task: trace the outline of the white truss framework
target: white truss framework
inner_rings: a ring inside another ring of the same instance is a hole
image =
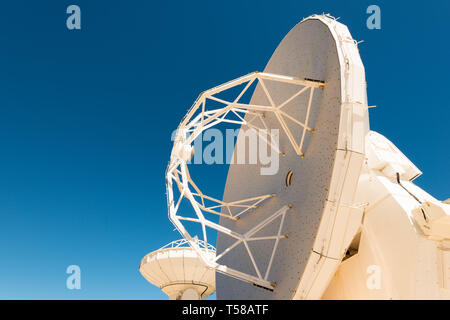
[[[275,115],[282,129],[287,136],[294,150],[301,157],[305,156],[302,150],[306,133],[315,131],[309,125],[310,110],[315,89],[324,89],[324,82],[266,73],[254,72],[201,93],[179,126],[176,134],[169,164],[166,172],[167,194],[169,213],[169,218],[189,244],[193,247],[206,264],[217,271],[242,280],[273,290],[275,284],[269,281],[268,278],[277,247],[280,239],[287,238],[282,232],[283,223],[290,206],[286,205],[262,221],[245,233],[241,234],[207,219],[204,214],[209,213],[237,221],[252,209],[256,209],[266,200],[276,195],[269,194],[227,202],[205,195],[196,185],[190,175],[187,165],[193,154],[193,144],[195,140],[203,131],[220,123],[232,123],[255,130],[261,138],[277,152],[283,154],[273,142],[268,140],[261,134],[259,129],[268,129],[264,119],[266,113],[271,112]],[[208,246],[207,234],[206,229],[210,228],[234,238],[235,242],[214,258],[209,257],[203,253],[196,237],[192,237],[183,225],[183,221],[195,222],[201,225],[203,239],[202,246]],[[240,244],[244,245],[254,268],[256,276],[247,274],[218,263],[219,259]],[[264,275],[258,266],[247,242],[259,240],[276,240]],[[275,104],[268,90],[264,81],[272,81],[299,86],[298,91],[279,105]],[[309,96],[305,119],[302,123],[281,109],[298,96],[309,91]],[[239,102],[250,87],[255,81],[259,84],[266,96],[269,105],[257,105]],[[256,237],[256,233],[279,217],[281,217],[277,235]],[[182,198],[188,198],[195,212],[196,218],[182,216],[177,214]],[[241,85],[246,85],[233,101],[227,101],[214,96],[219,93]],[[287,118],[303,129],[301,135],[296,140],[286,121]],[[212,110],[206,110],[207,99],[225,106]],[[174,199],[173,186],[176,186],[180,194],[179,199]],[[257,118],[263,127],[258,127],[254,122]],[[214,205],[207,205],[208,201]]]
[[[186,239],[182,239],[176,240],[169,243],[157,250],[159,250],[177,248],[191,247],[189,243]],[[210,244],[208,244],[203,241],[199,239],[194,239],[198,244],[199,248],[211,251],[215,251],[216,250],[214,246]]]

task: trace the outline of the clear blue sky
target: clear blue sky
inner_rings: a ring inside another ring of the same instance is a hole
[[[331,13],[348,26],[354,38],[366,41],[359,46],[366,70],[369,104],[378,106],[370,111],[371,128],[388,137],[425,173],[415,182],[439,199],[450,198],[449,141],[449,125],[450,113],[448,95],[450,46],[448,41],[450,1],[282,1],[113,1],[63,0],[29,1],[17,0],[3,3],[0,20],[0,298],[33,299],[165,299],[165,295],[145,281],[138,272],[139,260],[149,252],[179,237],[167,218],[164,175],[171,147],[170,135],[199,92],[252,71],[262,70],[281,39],[300,19],[314,13]],[[82,14],[82,30],[70,32],[66,27],[66,7],[71,4],[80,5]],[[82,273],[82,290],[67,290],[65,269],[72,264],[80,265]],[[381,7],[381,30],[368,30],[366,9],[372,3]]]

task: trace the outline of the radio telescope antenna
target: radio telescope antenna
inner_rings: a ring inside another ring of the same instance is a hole
[[[355,41],[346,26],[327,14],[310,16],[295,26],[280,43],[263,72],[254,72],[206,91],[199,96],[178,127],[166,175],[169,218],[207,267],[217,272],[217,299],[284,299],[385,298],[450,297],[450,205],[437,200],[410,182],[422,173],[389,140],[370,130],[364,67]],[[248,131],[255,133],[262,146],[279,156],[279,167],[268,174],[266,163],[260,159],[255,163],[234,163],[230,165],[223,198],[219,200],[198,187],[188,169],[194,150],[194,141],[210,128],[224,124],[237,125],[240,129],[234,151],[233,160],[243,149],[250,159],[253,150],[246,144]],[[196,240],[197,235],[208,245],[208,230],[217,233],[217,255],[207,255]],[[367,269],[382,274],[371,286],[367,284]],[[183,199],[192,206],[193,216],[180,213]],[[279,136],[266,137],[269,131],[279,132]],[[230,98],[228,92],[237,90],[238,94]],[[247,102],[243,99],[249,92],[252,98]]]
[[[280,298],[290,298],[286,293],[294,291],[310,254],[320,256],[327,248],[327,239],[312,251],[313,244],[324,210],[324,204],[328,202],[326,218],[332,220],[341,202],[351,203],[361,165],[364,160],[363,139],[368,128],[367,106],[365,92],[364,71],[356,46],[346,27],[325,16],[312,16],[296,26],[283,41],[262,73],[256,72],[203,92],[196,101],[178,128],[166,177],[170,219],[185,238],[201,255],[183,221],[200,223],[203,240],[207,239],[206,228],[217,230],[218,253],[214,260],[204,258],[205,263],[216,271],[268,290],[258,290],[265,295],[275,294]],[[281,155],[279,171],[271,175],[260,175],[260,165],[231,164],[222,201],[206,195],[197,187],[189,173],[187,164],[190,159],[193,141],[205,130],[222,122],[233,122],[244,127],[259,130],[280,129],[279,143],[267,142],[271,150]],[[228,293],[251,298],[255,287],[234,281],[231,288],[218,290],[218,294]],[[188,198],[195,211],[196,217],[184,217],[177,212],[182,197]],[[222,100],[215,95],[239,85],[245,86],[233,101]],[[255,81],[256,87],[249,103],[242,103],[240,99]],[[287,188],[282,185],[288,172],[293,172],[293,185]],[[210,100],[222,103],[224,107],[208,110],[206,103]],[[232,280],[217,281],[218,288],[227,287]],[[220,223],[212,222],[207,214],[220,216]],[[350,179],[338,179],[353,169]],[[332,172],[334,162],[341,164],[338,171]],[[348,190],[347,198],[341,197],[342,189]],[[212,201],[215,205],[205,206],[205,199]],[[309,220],[300,213],[309,210]],[[178,189],[179,199],[174,198],[174,188]],[[331,188],[333,192],[327,200],[327,191]],[[334,258],[328,262],[337,266]],[[235,119],[229,119],[234,113]]]
[[[215,271],[207,267],[198,255],[189,245],[185,239],[174,241],[155,251],[148,254],[142,259],[139,270],[143,277],[148,281],[158,287],[169,296],[169,300],[197,300],[204,299],[215,291]],[[200,240],[195,241],[205,256],[213,258],[215,255],[215,249],[212,245],[206,244]]]

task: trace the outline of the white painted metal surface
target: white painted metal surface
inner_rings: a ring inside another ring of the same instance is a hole
[[[364,155],[364,138],[368,128],[368,117],[364,68],[360,59],[356,43],[345,26],[326,16],[313,16],[306,19],[293,28],[276,49],[264,72],[280,74],[324,81],[325,87],[313,100],[311,106],[304,100],[293,101],[287,108],[296,119],[303,119],[309,108],[310,118],[308,124],[315,129],[314,133],[307,136],[303,151],[304,157],[300,158],[287,147],[290,139],[280,135],[280,148],[286,155],[280,159],[280,171],[274,176],[259,176],[257,166],[231,164],[223,201],[239,196],[247,196],[256,188],[261,193],[273,193],[277,196],[263,205],[254,214],[245,217],[246,221],[227,221],[221,218],[221,225],[236,229],[241,232],[263,219],[278,207],[289,204],[293,206],[286,218],[282,232],[288,235],[289,239],[280,242],[270,270],[270,279],[277,284],[272,292],[265,290],[221,276],[217,275],[217,298],[222,299],[276,299],[319,298],[329,282],[345,253],[347,242],[351,241],[361,218],[361,210],[354,208],[353,200]],[[260,264],[269,260],[272,244],[267,242],[261,245],[255,244],[251,248]],[[223,263],[232,267],[245,259],[244,250],[234,250],[228,255]],[[283,101],[290,95],[289,89],[274,85],[268,89],[274,100]],[[228,238],[219,235],[217,245],[218,255],[231,244]],[[293,183],[288,188],[282,184],[289,170],[293,171]],[[263,99],[262,90],[256,89],[252,99],[252,104]],[[276,120],[268,115],[264,120],[271,129],[277,126]],[[268,235],[274,230],[266,229]]]
[[[170,300],[195,300],[204,299],[215,291],[215,271],[205,265],[202,259],[198,256],[197,252],[190,247],[186,240],[182,239],[170,243],[163,247],[147,255],[142,259],[139,270],[146,280],[158,287],[169,296]],[[197,244],[204,255],[211,258],[215,256],[215,248],[210,245],[206,245],[201,240],[197,240]]]
[[[339,267],[322,298],[327,299],[450,299],[450,205],[439,201],[415,185],[412,180],[421,173],[390,141],[378,133],[370,132],[366,140],[368,150],[362,172],[359,178],[357,201],[363,203],[363,217],[358,233],[349,249],[348,255]]]

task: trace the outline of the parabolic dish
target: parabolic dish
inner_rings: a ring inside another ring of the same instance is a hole
[[[282,233],[288,235],[287,239],[242,242],[221,258],[221,264],[258,278],[264,278],[274,284],[273,290],[256,286],[250,281],[246,282],[218,273],[216,277],[217,299],[289,299],[320,298],[343,257],[352,239],[347,236],[353,226],[348,224],[348,216],[359,212],[353,201],[364,156],[364,139],[369,129],[364,68],[357,47],[346,26],[327,16],[314,15],[297,24],[282,41],[267,64],[264,73],[274,74],[325,82],[324,88],[314,90],[314,95],[310,95],[311,88],[282,107],[284,111],[313,130],[304,132],[301,127],[295,127],[291,119],[284,117],[297,144],[304,139],[300,153],[292,147],[292,139],[280,129],[279,148],[284,155],[279,157],[279,170],[273,175],[261,175],[261,164],[230,164],[223,201],[228,202],[239,199],[271,194],[276,195],[262,204],[255,210],[236,221],[220,217],[220,225],[243,234],[286,206],[293,207],[252,236],[268,237]],[[290,98],[298,89],[275,82],[265,81],[266,89],[258,84],[251,99],[251,105],[267,104],[267,90],[276,106]],[[219,232],[217,240],[217,256],[234,244],[236,239]],[[267,112],[264,119],[269,128],[280,128],[280,122],[276,114]],[[252,252],[253,260],[249,257],[248,251]],[[278,246],[274,253],[274,243]]]

